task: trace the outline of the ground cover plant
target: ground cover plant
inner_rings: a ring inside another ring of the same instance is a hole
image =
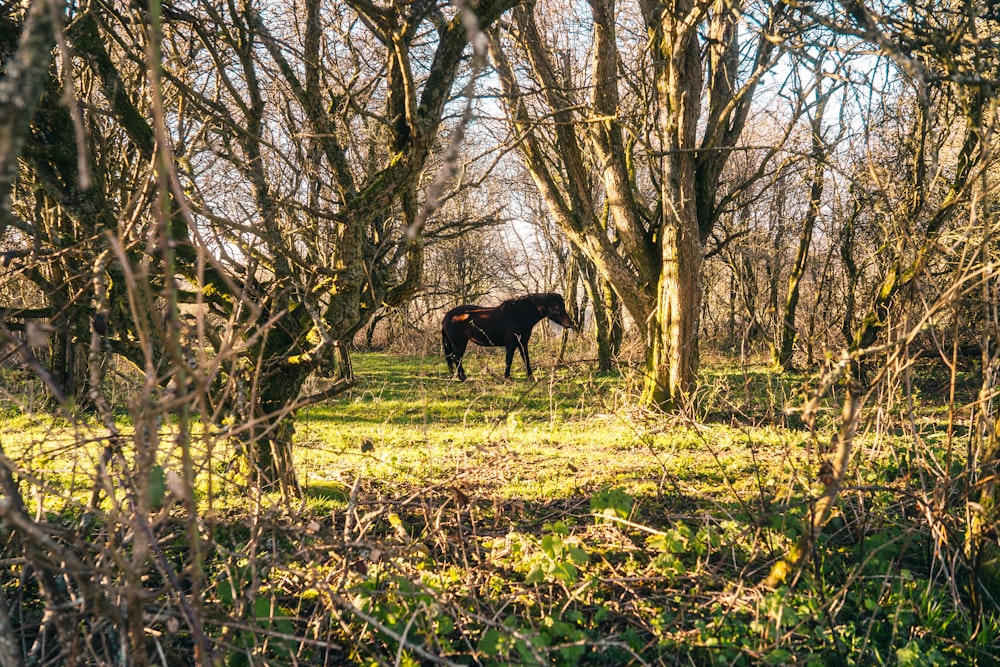
[[[810,561],[776,586],[768,577],[810,526],[810,512],[824,488],[820,476],[823,442],[835,425],[832,406],[823,406],[812,429],[793,410],[775,411],[774,405],[795,406],[811,378],[775,374],[766,365],[709,368],[695,406],[700,419],[635,410],[632,398],[639,384],[629,373],[593,374],[585,363],[544,368],[535,383],[503,381],[486,361],[464,384],[448,378],[438,357],[361,354],[354,359],[361,379],[348,395],[300,411],[295,448],[304,497],[291,503],[277,494],[252,494],[234,473],[231,447],[194,452],[199,467],[194,499],[184,498],[181,450],[164,446],[141,484],[126,446],[121,463],[107,463],[104,497],[89,505],[95,481],[87,470],[101,460],[101,447],[87,436],[97,425],[21,414],[9,394],[4,413],[4,493],[18,489],[25,515],[66,563],[53,588],[80,602],[73,617],[80,661],[116,661],[116,624],[99,617],[119,596],[142,602],[141,628],[150,664],[180,664],[209,655],[225,664],[858,664],[987,664],[1000,658],[997,618],[991,601],[975,598],[970,566],[962,563],[963,451],[946,437],[947,419],[933,409],[918,410],[919,433],[909,433],[888,409],[880,426],[862,432],[851,477]],[[33,538],[6,532],[3,590],[14,635],[36,664],[68,658],[58,647],[46,590],[18,554]],[[125,504],[140,487],[151,503],[145,548]],[[939,393],[941,373],[930,364],[916,384]],[[194,590],[201,637],[193,632],[183,595]],[[178,424],[162,423],[163,443],[170,443]],[[202,426],[194,426],[192,442],[211,442]],[[127,415],[118,415],[123,434],[131,429]]]

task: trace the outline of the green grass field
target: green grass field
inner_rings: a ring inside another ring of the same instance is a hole
[[[228,664],[555,664],[559,665],[736,664],[895,665],[993,664],[1000,659],[996,616],[971,603],[963,567],[954,565],[962,540],[959,505],[935,507],[936,539],[928,528],[929,501],[946,488],[935,470],[961,465],[940,410],[927,408],[908,423],[920,425],[916,436],[886,402],[859,436],[851,482],[806,567],[777,590],[764,585],[767,574],[807,530],[812,503],[822,491],[816,472],[835,427],[836,394],[820,407],[814,432],[800,418],[811,380],[805,376],[780,377],[763,368],[704,368],[702,388],[687,417],[636,410],[637,379],[629,373],[594,375],[584,362],[537,370],[538,381],[504,380],[488,369],[499,363],[486,355],[473,359],[466,384],[447,379],[441,358],[360,354],[354,359],[359,385],[340,398],[298,412],[294,461],[305,498],[289,504],[276,497],[248,503],[247,491],[223,472],[232,451],[220,447],[200,470],[218,472],[209,495],[201,478],[204,608],[217,622],[207,624]],[[22,469],[32,468],[36,502],[57,520],[86,496],[99,449],[81,428],[8,412],[3,446]],[[164,551],[182,562],[188,551],[177,530],[187,520],[178,504],[161,515]],[[165,435],[160,464],[171,470],[177,450]]]

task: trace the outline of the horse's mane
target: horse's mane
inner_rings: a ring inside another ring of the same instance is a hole
[[[533,293],[502,301],[498,308],[507,309],[529,304],[529,303],[537,308],[539,305],[539,300],[550,296],[549,294],[541,293]]]

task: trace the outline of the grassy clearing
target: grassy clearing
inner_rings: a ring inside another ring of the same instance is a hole
[[[816,449],[828,444],[837,405],[823,407],[816,436],[804,428],[795,411],[804,404],[808,377],[780,378],[763,368],[708,371],[696,422],[634,411],[629,377],[591,375],[583,368],[558,369],[531,385],[486,375],[464,384],[445,379],[437,360],[361,355],[356,364],[366,383],[347,400],[301,414],[299,470],[307,472],[307,495],[337,523],[354,481],[361,480],[361,502],[394,509],[372,527],[378,536],[377,582],[359,604],[387,623],[419,617],[418,589],[436,600],[455,600],[446,628],[422,624],[421,635],[436,652],[460,663],[647,664],[964,664],[996,658],[995,617],[971,614],[935,559],[934,546],[920,527],[920,506],[914,500],[911,443],[878,432],[861,436],[856,492],[846,495],[810,570],[800,573],[792,587],[771,591],[761,585],[771,566],[802,535],[818,486]],[[384,656],[399,648],[399,642],[363,626]],[[922,443],[933,445],[942,423],[929,412]],[[322,492],[333,479],[341,486],[335,502]],[[408,584],[385,584],[388,571]]]
[[[751,472],[764,465],[768,483],[794,484],[795,475],[804,463],[807,433],[769,428],[748,428],[721,423],[701,424],[645,415],[634,411],[627,380],[615,375],[599,376],[562,369],[533,383],[488,377],[459,383],[446,378],[437,366],[422,358],[397,358],[361,355],[356,364],[364,384],[345,401],[300,412],[298,468],[304,472],[306,485],[359,476],[376,483],[415,487],[452,481],[474,488],[479,497],[494,500],[549,500],[589,494],[605,486],[619,486],[636,495],[666,498],[681,488],[720,502],[738,502],[743,493],[759,494],[759,482]]]
[[[693,420],[634,410],[634,377],[590,374],[585,364],[538,371],[539,382],[507,381],[480,369],[467,384],[446,379],[440,359],[364,354],[354,360],[361,382],[347,397],[299,412],[295,462],[306,498],[293,508],[275,498],[254,502],[224,474],[232,450],[197,448],[202,475],[214,472],[213,492],[200,495],[205,628],[226,664],[525,664],[591,665],[660,664],[994,664],[1000,657],[995,608],[971,603],[960,565],[962,497],[952,488],[952,499],[933,507],[936,539],[930,538],[928,502],[948,488],[938,471],[945,460],[960,479],[962,463],[944,434],[947,415],[934,408],[900,419],[886,400],[858,442],[853,487],[846,492],[808,567],[777,591],[762,585],[771,567],[801,537],[820,487],[815,471],[833,431],[836,402],[822,406],[815,435],[803,426],[799,413],[810,378],[775,376],[763,368],[707,370]],[[33,470],[37,501],[52,508],[69,494],[84,494],[97,449],[67,447],[82,436],[43,419],[9,416],[3,443],[23,470]],[[189,555],[180,505],[167,505],[154,525],[166,557],[182,562]],[[165,622],[153,625],[178,651],[190,641]],[[162,468],[175,467],[175,447],[163,447]],[[8,599],[26,600],[7,578]]]

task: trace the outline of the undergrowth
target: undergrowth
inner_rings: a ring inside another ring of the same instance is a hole
[[[85,471],[99,462],[99,442],[88,445],[85,428],[26,418],[7,405],[3,443],[27,505],[110,591],[142,582],[150,664],[183,664],[193,659],[198,641],[183,622],[183,596],[200,615],[212,654],[225,665],[506,665],[993,664],[1000,660],[1000,627],[994,601],[979,594],[961,555],[967,494],[961,484],[964,460],[939,411],[921,404],[919,433],[886,402],[859,438],[850,481],[806,565],[776,589],[764,585],[770,570],[811,529],[810,512],[823,487],[817,476],[834,428],[836,395],[809,425],[801,417],[811,378],[775,375],[763,367],[707,369],[699,397],[685,418],[634,409],[634,378],[626,374],[593,375],[583,363],[548,369],[537,382],[504,381],[486,369],[464,384],[445,378],[437,359],[365,354],[354,360],[359,386],[338,400],[299,411],[295,461],[304,489],[298,502],[250,492],[231,468],[232,448],[195,449],[200,465],[194,530],[184,502],[165,481],[154,488],[151,549],[142,572],[126,572],[107,554],[113,545],[130,551],[135,535],[120,534],[105,514],[84,511],[92,481]],[[19,638],[29,648],[44,625],[42,593],[17,558],[19,532],[5,533],[2,588]],[[86,654],[95,663],[114,656],[114,641],[94,616]],[[168,448],[153,468],[163,481],[179,466],[180,449]],[[193,439],[202,443],[211,427],[196,426]]]

